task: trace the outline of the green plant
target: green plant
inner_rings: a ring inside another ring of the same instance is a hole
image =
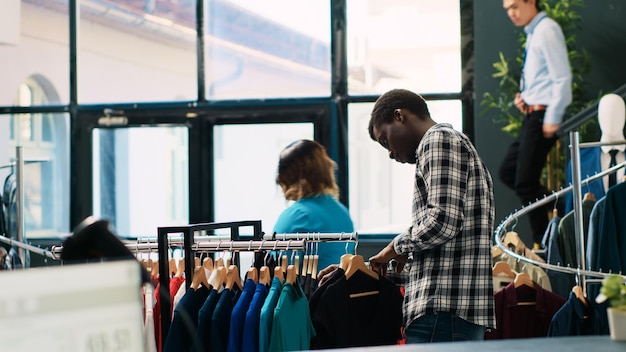
[[[481,115],[491,110],[496,110],[497,114],[493,119],[494,123],[502,125],[501,129],[515,138],[519,133],[524,116],[513,104],[515,96],[518,91],[526,38],[525,32],[520,28],[518,32],[518,50],[516,56],[512,58],[508,58],[500,51],[498,61],[492,63],[495,71],[491,76],[499,81],[496,92],[485,92],[480,103],[482,108]],[[584,92],[585,83],[584,76],[591,72],[591,65],[589,56],[584,48],[578,48],[576,44],[576,33],[580,28],[581,17],[576,10],[584,7],[584,0],[542,0],[540,3],[544,11],[561,26],[565,37],[569,60],[573,75],[572,86],[573,99],[566,112],[566,118],[574,115],[593,103],[597,102],[597,97],[593,99],[586,99]],[[558,149],[558,143],[557,148],[551,152],[542,180],[550,189],[557,189],[564,182],[565,156]],[[590,120],[578,128],[581,135],[581,139],[585,141],[590,127],[595,124],[595,120]]]
[[[597,303],[602,303],[608,299],[610,303],[611,307],[622,310],[626,310],[626,285],[623,277],[619,275],[614,274],[606,277],[602,280],[602,285],[600,293],[596,299]]]

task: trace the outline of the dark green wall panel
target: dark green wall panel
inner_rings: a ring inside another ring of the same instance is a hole
[[[496,213],[497,225],[506,216],[521,206],[515,194],[501,183],[498,178],[498,169],[501,161],[512,138],[500,130],[500,126],[493,124],[493,118],[497,116],[494,110],[481,114],[480,103],[485,92],[494,92],[497,88],[497,81],[490,76],[494,71],[493,62],[497,61],[500,50],[507,57],[514,57],[518,50],[516,36],[517,29],[508,19],[500,1],[474,0],[474,16],[475,94],[476,101],[474,106],[475,120],[474,124],[476,145],[492,174],[495,185]],[[587,0],[584,8],[580,11],[582,16],[581,31],[577,34],[579,47],[584,47],[591,56],[592,72],[586,79],[588,96],[595,97],[601,92],[611,92],[626,83],[626,7],[626,0]],[[521,219],[516,228],[526,243],[531,243],[527,219]]]

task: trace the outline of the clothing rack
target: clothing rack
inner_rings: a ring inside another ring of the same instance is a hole
[[[201,240],[185,246],[185,268],[186,282],[189,283],[192,278],[189,269],[193,270],[193,251],[228,251],[235,252],[255,251],[296,250],[301,251],[305,250],[307,244],[306,240],[294,240],[290,239],[286,240],[225,240],[219,236],[214,236],[218,238],[210,238],[213,236],[207,236]],[[169,275],[167,267],[164,274],[162,269],[163,265],[167,266],[167,260],[159,260],[160,284],[159,294],[161,318],[161,330],[164,340],[167,336],[171,322],[171,298],[169,294]],[[181,229],[178,227],[176,228],[159,228],[159,232],[160,238],[165,235],[167,230]],[[203,227],[217,224],[201,224],[199,225],[191,225],[188,227]],[[159,255],[161,257],[162,242],[160,240]],[[187,265],[189,257],[191,264]],[[192,250],[187,252],[188,247]]]
[[[252,220],[250,221],[227,222],[217,223],[205,223],[180,226],[158,227],[157,232],[158,233],[157,240],[159,258],[167,258],[170,246],[168,238],[172,235],[179,235],[178,240],[182,237],[185,266],[186,288],[190,287],[194,265],[194,261],[193,252],[196,247],[196,243],[195,234],[203,232],[207,233],[219,229],[230,229],[230,235],[231,241],[248,240],[261,240],[263,234],[261,230],[261,220]],[[161,307],[161,327],[162,335],[165,339],[168,333],[171,320],[171,299],[169,291],[169,274],[168,261],[161,259],[159,262],[159,280],[160,288],[158,293]],[[253,235],[241,237],[240,232],[241,227],[253,227]],[[223,247],[224,241],[217,240],[216,246]],[[238,254],[235,254],[233,261],[238,264],[239,260]],[[248,244],[252,249],[252,244],[246,242],[246,249]],[[230,248],[222,248],[226,250]]]
[[[609,168],[585,179],[581,180],[580,175],[580,166],[579,147],[586,147],[613,144],[615,143],[600,144],[595,142],[580,144],[578,142],[578,132],[572,132],[573,136],[570,137],[572,142],[572,178],[573,184],[532,203],[512,213],[505,218],[496,229],[494,238],[497,245],[507,254],[519,260],[530,263],[545,269],[576,275],[583,291],[586,294],[585,276],[600,278],[606,277],[614,273],[605,273],[598,271],[586,270],[585,266],[584,251],[584,237],[582,233],[583,228],[582,209],[582,185],[590,183],[605,176],[615,172],[620,169],[626,167],[626,161]],[[574,204],[575,232],[577,248],[577,258],[579,266],[578,268],[565,267],[536,261],[519,254],[509,248],[503,243],[503,239],[506,234],[508,226],[512,224],[515,225],[519,217],[528,213],[549,203],[555,202],[570,191],[574,192]],[[626,275],[621,276],[626,280]]]
[[[213,236],[194,236],[194,250],[210,251],[217,246],[213,243],[218,243],[218,250],[224,250],[223,246],[227,246],[231,241],[231,235],[215,235]],[[135,240],[121,240],[128,249],[135,254],[142,253],[158,252],[158,242],[157,237],[139,237]],[[168,239],[168,243],[169,247],[184,247],[184,241],[182,237],[177,239]],[[55,257],[55,259],[59,259],[63,250],[63,246],[53,246],[51,252]],[[212,243],[207,245],[208,240],[212,242]],[[220,246],[218,242],[222,242],[224,243]],[[236,249],[239,246],[235,246]]]
[[[0,166],[0,168],[12,168],[15,170],[16,184],[16,219],[17,229],[16,240],[13,240],[4,236],[0,236],[0,241],[18,247],[18,256],[23,264],[24,262],[24,255],[21,250],[22,249],[39,254],[48,258],[56,259],[49,251],[23,243],[24,237],[25,222],[24,211],[24,165],[30,163],[35,163],[49,161],[49,158],[24,159],[22,146],[16,146],[16,156],[15,161],[11,161],[9,164]]]
[[[0,241],[7,244],[11,246],[15,246],[33,253],[35,253],[51,259],[59,259],[59,257],[55,255],[55,253],[49,250],[38,247],[14,240],[10,238],[0,235]]]
[[[340,241],[358,241],[358,236],[356,232],[349,233],[296,233],[266,234],[262,237],[267,240],[278,239],[286,240],[293,239],[299,240],[300,239],[311,241],[333,240]]]

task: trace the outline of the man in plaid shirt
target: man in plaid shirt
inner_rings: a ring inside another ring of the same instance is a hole
[[[403,310],[406,343],[472,340],[483,340],[485,328],[495,327],[495,322],[490,253],[495,215],[492,178],[470,140],[447,124],[438,124],[432,120],[425,100],[419,95],[406,90],[396,89],[386,93],[378,99],[373,109],[369,125],[370,137],[387,149],[390,158],[402,163],[416,164],[411,228],[396,236],[392,242],[369,260],[374,271],[387,275],[386,267],[393,259],[399,264],[387,276],[405,287]]]

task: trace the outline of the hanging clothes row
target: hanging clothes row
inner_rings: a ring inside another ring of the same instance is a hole
[[[337,263],[340,257],[344,254],[356,254],[356,249],[358,242],[358,235],[355,231],[348,233],[277,233],[269,235],[264,235],[264,239],[280,239],[284,240],[293,239],[304,239],[310,244],[315,243],[317,255],[317,267],[322,269]],[[301,263],[304,258],[300,258]]]
[[[163,351],[226,351],[293,350],[308,349],[310,339],[313,331],[309,315],[307,299],[297,281],[296,267],[292,262],[284,273],[277,257],[264,263],[258,271],[255,265],[243,271],[236,265],[218,265],[209,270],[205,267],[195,268],[191,285],[175,308],[169,332],[164,342]],[[245,272],[245,281],[241,281],[240,272]],[[267,246],[266,251],[273,251],[275,246]],[[264,349],[260,348],[262,341]],[[263,314],[264,307],[267,312]]]
[[[190,351],[254,350],[265,351],[397,344],[400,339],[402,316],[402,296],[399,288],[384,277],[380,277],[366,266],[362,256],[347,252],[357,248],[356,233],[342,233],[330,234],[312,233],[308,234],[274,234],[255,241],[226,241],[205,239],[187,244],[195,257],[204,250],[244,252],[249,251],[260,253],[251,267],[244,269],[234,264],[221,266],[214,263],[212,269],[195,267],[192,276],[186,276],[191,283],[172,311],[173,315],[167,334],[163,334],[163,350]],[[316,289],[319,247],[328,242],[339,245],[345,256],[353,256],[349,269],[335,272],[332,280],[321,289]],[[245,273],[243,283],[238,284],[236,280],[220,280],[220,271]],[[336,320],[338,298],[347,315]],[[164,310],[161,325],[167,324]]]
[[[287,336],[293,336],[293,330],[298,326],[297,322],[311,325],[310,320],[302,312],[308,312],[307,299],[296,279],[296,265],[292,262],[284,274],[281,259],[288,257],[280,255],[272,260],[273,264],[267,262],[268,254],[304,250],[306,245],[304,240],[286,240],[234,241],[212,240],[195,241],[191,246],[193,253],[207,251],[213,252],[226,251],[233,253],[248,251],[262,254],[263,261],[258,273],[256,264],[246,271],[246,281],[242,285],[237,264],[225,265],[224,261],[217,260],[211,269],[204,264],[211,262],[205,259],[202,269],[195,266],[190,286],[181,299],[174,307],[171,325],[163,344],[163,351],[196,350],[224,350],[229,346],[241,351],[241,343],[254,343],[261,336],[270,336],[257,331],[260,324],[253,324],[251,333],[246,329],[246,339],[242,338],[244,331],[240,325],[244,320],[242,316],[252,305],[256,311],[269,293],[270,277],[275,291],[280,287],[277,295],[284,301],[275,302],[280,309],[290,322],[279,325],[292,332]],[[286,343],[283,338],[273,339],[275,345],[272,350],[280,350],[307,347],[303,345],[292,345],[296,342],[309,341],[310,336],[300,339],[287,339],[292,347],[280,347],[282,343]],[[282,273],[286,280],[278,286],[276,282],[281,276],[272,273]],[[250,340],[250,334],[257,337]],[[307,333],[304,327],[300,332]],[[272,326],[263,323],[263,327]],[[164,324],[165,317],[161,317]],[[281,332],[277,327],[276,332]],[[255,347],[251,350],[259,350]]]
[[[505,302],[506,306],[496,307],[497,323],[498,327],[491,337],[504,338],[547,336],[593,335],[608,334],[608,324],[606,320],[606,306],[597,304],[593,293],[588,294],[587,285],[598,282],[612,273],[587,264],[585,259],[586,253],[585,249],[586,241],[584,236],[581,187],[625,167],[626,163],[618,164],[593,176],[581,179],[579,173],[579,155],[578,134],[574,132],[572,137],[572,172],[574,184],[539,200],[506,217],[496,230],[495,239],[497,247],[507,255],[518,261],[534,265],[546,270],[548,274],[563,274],[575,278],[575,286],[569,288],[570,292],[565,298],[545,290],[533,280],[516,275],[512,282],[496,293],[496,301]],[[548,245],[547,262],[520,253],[509,246],[511,231],[506,229],[517,223],[517,219],[528,212],[557,200],[572,191],[574,194],[573,227],[575,231],[568,236],[574,236],[576,262],[575,266],[565,266],[563,262],[551,262],[552,254]],[[537,312],[541,312],[542,321],[537,321],[534,317]],[[494,273],[506,271],[494,267]],[[531,324],[523,324],[523,322],[534,322]],[[535,329],[532,331],[524,331],[524,329]],[[589,266],[593,270],[586,270]],[[512,306],[511,302],[518,302]]]

